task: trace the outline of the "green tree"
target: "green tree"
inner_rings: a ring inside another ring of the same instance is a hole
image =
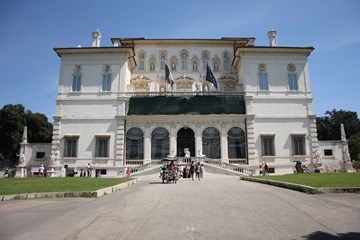
[[[324,117],[320,117],[316,118],[317,123],[318,137],[319,140],[341,140],[341,133],[340,128],[342,122],[344,125],[347,138],[350,138],[351,136],[360,132],[360,120],[359,120],[356,112],[347,111],[341,110],[338,111],[334,109],[334,110],[326,112]]]
[[[48,122],[47,117],[43,114],[37,113],[33,113],[28,110],[26,111],[24,106],[20,104],[14,105],[10,104],[4,106],[0,111],[0,159],[11,159],[14,165],[17,163],[18,157],[15,155],[18,154],[23,132],[24,126],[28,126],[28,142],[41,142],[39,143],[51,142],[52,136],[52,124]]]
[[[333,109],[332,111],[327,111],[324,117],[316,117],[317,124],[318,138],[320,140],[341,140],[341,132],[340,127],[342,122],[345,128],[346,136],[349,142],[349,151],[352,159],[356,159],[360,151],[358,147],[360,144],[360,138],[356,137],[360,132],[360,120],[359,120],[356,112],[341,110],[337,110]]]
[[[349,147],[349,149],[352,160],[359,161],[360,161],[360,133],[357,133],[349,138],[349,143],[348,141]]]

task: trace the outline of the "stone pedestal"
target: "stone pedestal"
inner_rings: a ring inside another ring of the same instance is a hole
[[[16,173],[15,178],[23,178],[27,176],[26,171],[26,167],[22,166],[17,166],[16,169]]]
[[[55,174],[54,167],[48,167],[46,174],[48,174],[45,176],[50,177],[54,177]]]

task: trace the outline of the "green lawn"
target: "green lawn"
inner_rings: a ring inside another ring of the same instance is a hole
[[[271,176],[260,176],[255,178],[259,178],[279,181],[284,182],[299,184],[308,186],[320,188],[325,187],[323,188],[330,187],[360,187],[360,173],[313,173],[309,174],[307,173],[305,174],[293,174],[289,175]]]
[[[25,193],[55,192],[65,192],[88,191],[92,191],[111,186],[115,185],[131,180],[131,178],[91,178],[81,177],[51,178],[46,178],[35,177],[31,178],[4,178],[0,179],[0,195],[5,195]]]

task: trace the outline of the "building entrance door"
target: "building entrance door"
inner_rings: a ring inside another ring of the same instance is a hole
[[[177,155],[182,157],[185,156],[184,148],[188,148],[190,152],[190,156],[193,157],[195,156],[195,138],[194,131],[190,128],[184,127],[179,130],[177,134]]]

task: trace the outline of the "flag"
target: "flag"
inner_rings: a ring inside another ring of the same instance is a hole
[[[215,78],[209,66],[207,64],[207,67],[206,80],[212,83],[217,90],[218,88],[217,83]]]
[[[165,66],[165,81],[172,86],[173,86],[174,82],[174,80],[169,68],[166,63]]]

